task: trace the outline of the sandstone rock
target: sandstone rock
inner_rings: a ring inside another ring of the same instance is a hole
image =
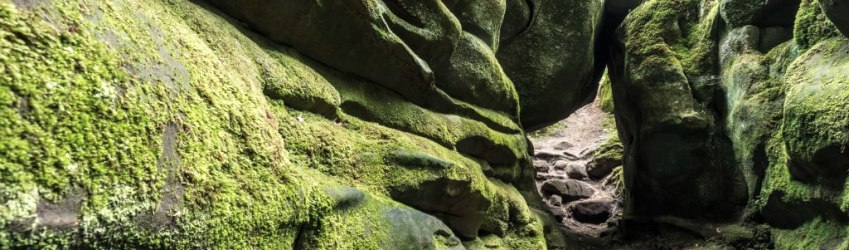
[[[569,163],[565,169],[566,174],[569,178],[578,180],[582,180],[586,179],[588,175],[587,172],[586,165],[578,163]]]
[[[559,195],[567,201],[572,201],[574,200],[588,198],[595,194],[595,189],[585,182],[569,179],[564,180],[550,180],[543,183],[541,190],[545,196],[555,195]]]
[[[497,51],[500,40],[500,34],[502,25],[507,9],[507,0],[501,0],[465,1],[453,0],[445,0],[444,3],[459,20],[463,28],[463,30],[472,34],[485,42],[493,51]]]
[[[611,138],[599,147],[593,156],[593,158],[586,164],[586,170],[589,177],[599,179],[609,175],[613,168],[623,165],[622,159],[623,155],[623,147],[617,138]]]
[[[565,158],[565,156],[559,152],[546,150],[540,150],[536,152],[535,153],[535,157],[545,160],[549,160],[561,158]]]
[[[716,101],[717,86],[715,69],[719,68],[716,48],[721,34],[716,21],[721,17],[713,12],[701,12],[699,3],[668,0],[646,1],[631,12],[619,29],[616,43],[611,61],[611,76],[618,127],[624,147],[624,167],[626,189],[635,190],[625,203],[633,214],[648,216],[673,213],[682,217],[711,215],[716,216],[731,216],[746,204],[746,184],[738,180],[742,174],[734,165],[730,143],[717,123],[724,117],[717,117],[710,103]],[[744,0],[723,1],[726,5],[731,3],[748,4],[753,2]],[[599,176],[599,172],[591,164],[588,169],[589,174]],[[682,27],[700,27],[694,30]]]
[[[578,201],[573,203],[569,206],[568,210],[574,219],[580,222],[595,224],[601,224],[611,217],[613,200],[585,200],[583,201]]]
[[[549,204],[553,206],[559,206],[563,205],[563,199],[561,196],[557,195],[551,195],[550,199]]]
[[[486,219],[483,215],[484,211],[491,205],[491,201],[484,196],[479,192],[475,191],[468,181],[460,180],[453,180],[449,178],[441,178],[421,183],[415,188],[406,188],[393,190],[391,196],[393,199],[420,210],[446,214],[451,216],[445,218],[446,224],[458,234],[463,237],[470,238],[476,237],[480,227]]]
[[[567,168],[570,163],[571,162],[563,160],[559,160],[554,162],[553,167],[556,170],[564,170]]]
[[[467,32],[463,32],[455,50],[452,54],[448,63],[442,68],[436,68],[436,86],[445,91],[452,97],[486,108],[501,111],[514,116],[518,115],[518,99],[513,83],[504,73],[491,48],[480,38]]]
[[[532,131],[564,118],[584,104],[590,102],[594,96],[603,67],[597,67],[594,56],[597,33],[600,27],[604,1],[542,1],[534,0],[524,4],[509,0],[508,6],[518,6],[516,10],[508,9],[505,19],[506,24],[502,29],[502,41],[497,54],[498,59],[507,74],[514,83],[520,98],[522,123],[527,130]]]
[[[556,208],[551,208],[550,210],[554,217],[558,222],[562,222],[564,218],[566,218],[568,214],[568,213],[565,209],[558,207],[554,207]]]
[[[768,0],[722,0],[720,4],[720,12],[722,17],[730,27],[735,28],[750,24],[754,24],[757,19],[761,17],[764,6],[767,4]]]
[[[537,172],[542,172],[544,173],[549,171],[551,167],[550,166],[547,161],[541,160],[535,160],[533,163],[534,167]]]
[[[372,8],[378,3],[372,0],[360,2],[328,2],[317,8],[318,2],[304,0],[290,1],[245,1],[237,2],[216,0],[211,2],[227,13],[244,21],[273,40],[291,45],[304,53],[337,69],[353,73],[372,80],[421,104],[433,90],[434,77],[431,69],[446,63],[461,36],[460,22],[437,1],[429,1],[414,5],[410,0],[392,0],[391,8]],[[409,26],[409,22],[426,24],[423,28]]]
[[[787,82],[791,84],[786,96],[783,132],[788,155],[790,159],[789,169],[794,177],[804,181],[835,187],[843,187],[849,170],[849,128],[849,117],[846,112],[849,108],[849,66],[845,62],[849,61],[849,45],[841,40],[829,40],[813,48],[810,52],[803,55],[787,70]]]
[[[561,180],[566,179],[564,176],[556,174],[542,173],[537,173],[535,177],[536,180],[548,180],[557,179]]]
[[[389,229],[392,233],[392,237],[389,237],[390,241],[387,243],[387,247],[402,246],[409,246],[420,249],[430,249],[434,248],[441,249],[465,249],[459,240],[449,228],[438,219],[434,217],[412,209],[394,208],[389,208],[382,212],[383,218],[391,225]]]
[[[846,14],[849,13],[849,1],[845,0],[820,0],[819,2],[823,11],[828,17],[831,21],[845,36],[849,37],[849,15]]]

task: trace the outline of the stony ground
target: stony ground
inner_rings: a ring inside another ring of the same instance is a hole
[[[565,227],[581,236],[598,237],[614,231],[616,222],[621,216],[621,195],[612,179],[619,171],[611,171],[620,165],[607,163],[604,167],[593,159],[603,144],[616,134],[605,126],[605,120],[613,118],[601,110],[598,99],[596,101],[580,109],[566,119],[539,133],[530,136],[535,149],[534,165],[537,171],[537,187],[549,209]]]

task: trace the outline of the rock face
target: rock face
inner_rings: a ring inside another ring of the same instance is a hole
[[[624,166],[630,197],[625,206],[634,213],[645,215],[672,214],[681,216],[730,215],[746,204],[746,188],[741,179],[742,174],[732,162],[731,144],[722,133],[722,128],[717,122],[723,118],[713,111],[715,86],[712,69],[716,69],[715,41],[710,40],[716,38],[715,23],[720,18],[715,10],[701,15],[699,1],[661,1],[648,1],[630,13],[620,28],[620,43],[613,45],[611,77],[617,118],[625,153]],[[674,9],[682,11],[656,11],[659,9]],[[682,25],[666,25],[678,21]]]
[[[68,248],[85,248],[108,245],[117,248],[212,248],[379,249],[384,248],[459,249],[494,240],[507,249],[540,249],[560,241],[557,231],[543,232],[544,213],[533,212],[529,200],[538,200],[525,130],[520,121],[519,92],[496,54],[504,47],[514,56],[532,54],[537,66],[558,74],[557,79],[586,79],[579,82],[556,82],[558,87],[535,93],[550,98],[567,93],[583,100],[592,92],[572,93],[572,89],[594,89],[593,44],[600,3],[522,6],[515,1],[192,1],[156,0],[95,2],[91,1],[0,1],[1,82],[0,185],[4,187],[0,209],[0,248],[29,248],[55,244]],[[579,53],[547,47],[564,42],[583,49]],[[554,17],[567,12],[589,13],[564,22]],[[553,112],[565,114],[581,102],[571,102]],[[545,52],[522,44],[544,42]],[[569,58],[574,65],[549,65]],[[581,29],[547,35],[564,27]]]
[[[625,152],[626,215],[655,217],[669,215],[698,221],[739,218],[745,221],[762,221],[768,225],[785,231],[773,230],[771,242],[777,248],[797,249],[810,248],[832,248],[846,243],[846,200],[845,196],[849,156],[846,152],[849,123],[845,112],[849,99],[846,95],[848,40],[840,33],[845,25],[840,15],[841,1],[813,0],[787,1],[676,1],[656,0],[647,2],[632,11],[617,30],[618,41],[610,46],[610,71],[618,126]]]
[[[787,156],[790,160],[788,166],[792,176],[803,181],[816,183],[838,189],[842,188],[847,179],[847,171],[849,171],[849,153],[846,149],[849,144],[849,115],[846,111],[849,107],[849,75],[849,45],[837,39],[812,48],[812,52],[802,55],[788,70],[786,81],[789,86],[786,94],[783,125],[782,129]]]
[[[579,199],[588,198],[592,196],[596,191],[589,185],[581,181],[569,179],[564,180],[551,180],[546,182],[542,184],[541,190],[544,195],[557,195],[569,201]]]
[[[517,6],[508,10],[502,32],[502,39],[497,55],[508,76],[512,79],[518,92],[522,109],[521,120],[526,129],[533,130],[548,125],[565,118],[580,107],[592,101],[603,69],[595,61],[595,48],[597,33],[600,28],[604,1],[597,0],[575,1],[508,0],[508,6]]]
[[[573,203],[568,209],[577,221],[595,224],[599,224],[604,222],[611,217],[611,213],[612,207],[610,206],[613,202],[605,200],[586,200]]]

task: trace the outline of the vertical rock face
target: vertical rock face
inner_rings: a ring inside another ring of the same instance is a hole
[[[591,96],[595,87],[594,45],[603,1],[533,1],[381,0],[331,1],[294,0],[204,1],[162,0],[120,1],[0,1],[0,80],[0,150],[0,201],[0,249],[35,247],[54,244],[70,248],[108,246],[131,248],[460,249],[486,246],[514,249],[543,249],[548,242],[561,242],[545,215],[528,205],[537,203],[525,130],[567,115]],[[520,106],[520,95],[529,101]]]
[[[712,53],[716,49],[715,34],[717,13],[700,14],[699,1],[649,1],[630,13],[620,28],[620,34],[619,52],[614,52],[613,67],[614,96],[617,117],[625,149],[625,170],[630,196],[630,209],[634,214],[647,215],[671,214],[685,217],[716,216],[727,216],[745,205],[745,186],[741,179],[741,173],[731,161],[730,143],[724,135],[718,121],[721,115],[717,113],[714,99],[717,55]]]
[[[521,120],[526,129],[534,130],[563,119],[583,105],[591,102],[595,94],[603,68],[595,65],[595,44],[601,24],[601,15],[604,9],[603,2],[598,0],[580,1],[526,1],[512,0],[508,6],[517,6],[508,10],[506,20],[502,30],[502,42],[497,54],[498,58],[508,75],[513,81],[518,92],[522,109]]]
[[[847,50],[849,43],[840,33],[842,20],[838,13],[842,5],[837,1],[735,1],[676,1],[654,0],[645,3],[630,13],[618,30],[619,43],[611,45],[610,68],[617,119],[625,148],[625,168],[629,213],[635,216],[673,215],[702,221],[720,218],[767,224],[785,230],[774,230],[771,238],[777,249],[830,248],[846,243],[847,221],[846,188],[848,163],[846,131],[849,126],[846,117]]]

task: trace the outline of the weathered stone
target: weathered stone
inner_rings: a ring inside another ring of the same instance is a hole
[[[570,143],[566,141],[562,141],[564,142],[560,142],[556,144],[555,144],[553,148],[556,150],[566,150],[574,146]]]
[[[500,40],[500,36],[501,28],[507,8],[506,0],[493,0],[473,1],[451,0],[442,1],[454,14],[460,20],[463,30],[474,35],[485,42],[493,51],[497,51]]]
[[[569,206],[568,210],[574,219],[580,222],[595,224],[599,224],[604,222],[611,217],[612,211],[612,203],[615,201],[609,200],[585,200],[583,201],[578,201],[573,203]]]
[[[671,213],[683,217],[697,217],[701,216],[730,217],[746,204],[746,184],[740,181],[741,171],[734,165],[730,142],[716,123],[720,119],[711,103],[716,101],[716,69],[720,67],[717,49],[722,25],[716,24],[719,17],[716,12],[702,12],[701,1],[656,0],[648,1],[631,11],[619,29],[618,39],[613,46],[610,68],[618,131],[624,147],[623,162],[626,188],[631,195],[625,197],[626,214],[649,216]]]
[[[473,238],[477,236],[478,230],[485,219],[483,215],[492,202],[478,192],[473,189],[470,182],[461,180],[452,180],[448,178],[443,178],[421,183],[415,188],[410,188],[394,190],[391,194],[393,199],[420,210],[446,214],[450,216],[446,218],[446,224],[462,237]]]
[[[480,38],[467,32],[463,32],[455,50],[451,55],[449,63],[442,68],[436,68],[436,86],[455,98],[486,108],[501,111],[514,116],[518,115],[518,99],[513,83],[504,73],[491,48]]]
[[[803,55],[787,70],[787,81],[791,85],[786,95],[783,132],[788,155],[791,159],[789,168],[794,177],[806,181],[834,187],[843,187],[849,170],[849,118],[847,114],[849,106],[849,66],[849,45],[843,40],[829,40],[813,48],[810,52]]]
[[[564,180],[550,180],[543,183],[541,190],[545,196],[558,195],[565,199],[565,201],[572,201],[574,200],[588,198],[595,194],[595,189],[585,182],[569,179]]]
[[[553,167],[556,170],[564,170],[567,168],[570,163],[571,162],[563,160],[559,160],[554,162]]]
[[[318,2],[305,0],[289,1],[242,1],[238,2],[215,0],[211,2],[229,14],[244,21],[273,40],[291,45],[302,52],[337,69],[354,73],[374,81],[418,103],[423,103],[433,91],[434,79],[432,68],[438,68],[445,64],[461,37],[461,28],[458,20],[438,1],[416,1],[396,0],[388,1],[389,8],[375,8],[382,4],[375,0],[356,2],[327,2],[318,7]],[[409,23],[421,23],[424,27],[414,27]]]
[[[545,173],[537,173],[535,177],[536,180],[544,180],[561,179],[559,180],[565,179],[562,175]]]
[[[617,140],[610,140],[599,147],[590,161],[586,164],[586,169],[588,176],[597,179],[602,178],[610,174],[610,173],[615,167],[622,166],[623,148],[622,144]]]
[[[510,22],[502,28],[502,41],[497,54],[498,59],[507,74],[514,83],[520,98],[522,123],[527,130],[535,130],[564,118],[584,104],[590,102],[594,96],[603,68],[597,67],[594,56],[597,33],[600,27],[604,1],[595,0],[581,1],[544,1],[534,0],[524,4],[513,1],[507,6],[522,6],[515,10],[508,9],[506,19]]]
[[[399,246],[407,246],[419,249],[455,249],[453,250],[465,249],[461,242],[447,226],[437,218],[415,210],[399,208],[390,208],[382,211],[382,216],[391,226],[388,230],[392,231],[392,236],[387,238],[391,240],[386,243],[385,247],[392,248]]]
[[[562,208],[558,207],[554,208],[553,208],[550,210],[554,217],[558,222],[562,222],[564,218],[566,218],[568,214],[566,210]]]
[[[766,4],[768,0],[722,0],[720,4],[720,12],[722,17],[728,25],[734,28],[740,27],[746,25],[754,24],[756,20],[760,18],[762,14],[763,8]]]
[[[582,180],[586,179],[588,175],[586,165],[578,163],[569,163],[565,169],[566,174],[569,178],[578,180]]]

